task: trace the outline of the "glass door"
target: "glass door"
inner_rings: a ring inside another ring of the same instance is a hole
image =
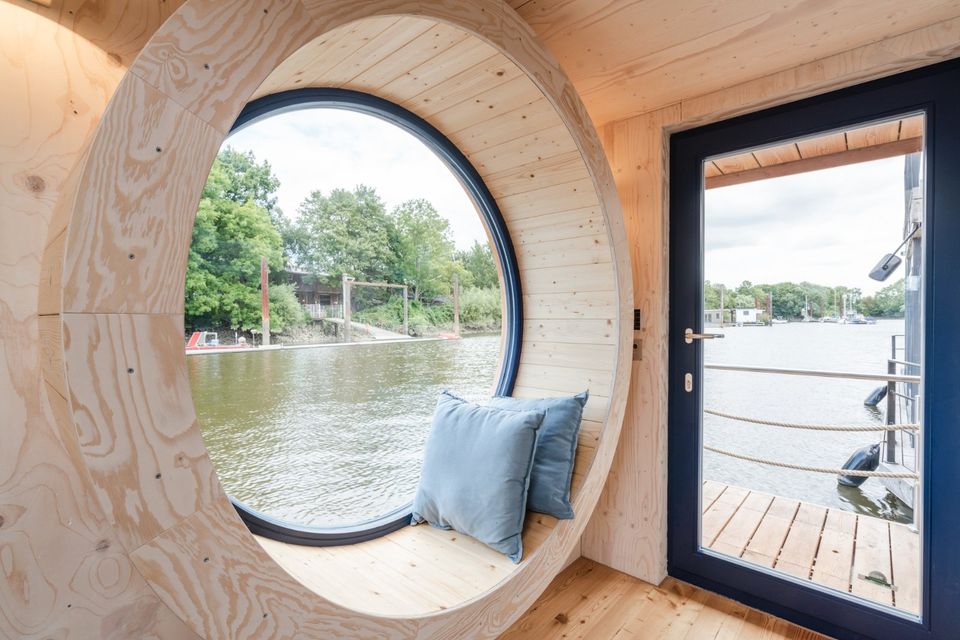
[[[928,152],[937,133],[929,104],[920,107],[905,83],[871,91],[867,86],[781,110],[674,136],[671,152],[670,572],[838,637],[952,637],[935,632],[938,589],[960,590],[960,584],[938,581],[929,564],[932,553],[953,553],[935,545],[950,514],[930,497],[958,484],[955,470],[935,472],[933,444],[958,436],[944,433],[945,415],[931,412],[928,400],[952,395],[930,376],[942,354],[930,347],[938,309],[930,305],[935,270],[958,258],[960,243],[936,240],[946,226],[930,196],[940,163],[957,162],[955,148],[937,157]]]

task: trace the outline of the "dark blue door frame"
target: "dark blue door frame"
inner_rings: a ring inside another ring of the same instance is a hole
[[[960,640],[960,62],[944,63],[671,136],[670,154],[670,308],[668,566],[669,574],[837,638],[890,640]],[[703,329],[703,161],[709,157],[851,126],[868,121],[917,112],[926,113],[925,218],[924,419],[925,429],[922,540],[922,616],[920,620],[793,581],[699,549],[700,467],[702,400],[702,343],[684,344],[684,328]],[[693,372],[696,393],[684,393],[683,376]]]

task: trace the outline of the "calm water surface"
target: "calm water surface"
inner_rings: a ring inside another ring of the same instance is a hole
[[[263,352],[192,356],[187,359],[193,394],[207,447],[227,493],[257,509],[283,519],[307,525],[353,524],[382,515],[411,501],[419,479],[423,451],[438,393],[447,388],[472,401],[485,401],[493,391],[500,347],[499,334],[444,341],[367,344]]]
[[[873,373],[886,373],[891,334],[903,334],[903,320],[882,320],[874,325],[848,325],[809,323],[794,323],[764,327],[724,327],[725,339],[705,342],[705,362],[716,363]],[[877,382],[718,371],[705,372],[704,407],[733,414],[787,422],[864,425],[884,422],[883,401],[879,411],[864,407],[863,400],[882,383]],[[911,520],[910,510],[884,488],[877,478],[868,479],[860,488],[838,487],[835,476],[764,466],[703,451],[704,477],[773,494],[906,522]],[[717,448],[795,464],[839,468],[856,448],[882,441],[883,433],[818,432],[755,425],[704,415],[704,442]]]
[[[187,358],[195,400],[208,449],[228,493],[260,510],[294,522],[312,525],[352,523],[379,516],[410,501],[417,484],[424,445],[438,392],[446,387],[473,401],[484,401],[492,391],[500,344],[499,336],[479,336],[456,341],[378,344],[254,353],[194,356]],[[903,332],[903,321],[881,321],[875,325],[793,324],[764,327],[726,327],[726,338],[705,343],[707,362],[885,373],[891,334]],[[879,384],[871,382],[709,371],[705,380],[704,406],[726,412],[775,420],[836,424],[868,424],[883,421],[882,413],[863,407],[863,399]],[[910,513],[877,479],[868,479],[861,488],[838,487],[835,477],[763,466],[704,451],[704,477],[778,495],[908,522]],[[855,449],[882,439],[882,433],[811,432],[752,425],[705,415],[705,442],[719,448],[799,464],[839,467]]]

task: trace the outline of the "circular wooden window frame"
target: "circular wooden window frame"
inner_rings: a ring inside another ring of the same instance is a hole
[[[460,150],[444,135],[424,119],[392,102],[364,92],[330,87],[312,87],[286,91],[262,97],[246,105],[231,128],[230,134],[276,115],[293,111],[314,108],[339,109],[367,115],[387,122],[409,133],[436,154],[461,183],[473,202],[489,235],[498,262],[504,301],[504,340],[495,395],[511,396],[516,380],[522,345],[522,289],[516,255],[506,224],[493,197],[477,171]],[[411,523],[412,501],[387,513],[358,523],[340,526],[309,526],[280,519],[231,497],[231,501],[243,521],[254,534],[287,543],[308,546],[336,546],[360,543],[386,535]]]
[[[501,0],[256,0],[240,3],[187,0],[148,41],[121,81],[85,151],[61,191],[50,225],[50,237],[43,259],[39,313],[48,317],[43,342],[45,380],[68,400],[55,414],[64,446],[76,450],[117,543],[165,606],[203,638],[336,637],[340,638],[495,637],[525,611],[553,579],[579,541],[606,481],[624,416],[630,374],[633,288],[627,238],[614,181],[597,135],[574,88],[526,23]],[[183,347],[183,285],[193,219],[209,167],[237,115],[272,71],[303,46],[344,25],[381,16],[418,18],[450,25],[495,48],[540,91],[563,125],[565,143],[577,150],[597,202],[577,225],[604,230],[611,315],[587,323],[568,315],[525,323],[548,340],[562,329],[561,344],[594,344],[604,338],[608,395],[589,465],[573,501],[576,517],[556,524],[536,550],[494,587],[459,604],[430,613],[394,616],[357,612],[322,597],[281,568],[243,524],[222,489],[203,444],[192,403]]]

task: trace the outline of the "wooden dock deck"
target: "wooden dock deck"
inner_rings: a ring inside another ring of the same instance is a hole
[[[920,543],[918,533],[909,526],[847,511],[820,506],[708,480],[704,482],[702,493],[702,545],[707,548],[845,592],[913,614],[919,614],[919,589]],[[893,588],[863,578],[877,571]]]

